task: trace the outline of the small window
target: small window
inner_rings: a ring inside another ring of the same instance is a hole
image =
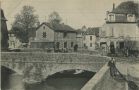
[[[84,47],[86,47],[86,44],[84,42]]]
[[[45,26],[43,26],[43,29],[45,29]]]
[[[112,21],[114,20],[114,15],[110,14],[109,16],[109,20]]]
[[[43,38],[46,38],[47,34],[46,36],[46,32],[43,32]]]
[[[133,17],[133,15],[131,14],[127,15],[130,17]]]
[[[67,48],[67,42],[64,42],[64,48]]]
[[[90,43],[90,47],[92,47],[92,43]]]
[[[60,43],[58,41],[56,44],[56,48],[59,49]]]
[[[71,46],[72,48],[74,43],[72,42],[71,42]]]
[[[64,38],[68,35],[67,34],[65,31],[63,34],[63,38]]]
[[[90,36],[90,40],[92,40],[92,36]]]

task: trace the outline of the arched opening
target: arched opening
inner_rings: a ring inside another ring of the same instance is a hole
[[[95,72],[93,72],[85,70],[75,69],[77,70],[73,69],[68,69],[70,70],[65,70],[57,72],[49,76],[43,81],[41,83],[30,85],[27,86],[27,90],[44,90],[45,87],[45,90],[80,90],[88,81],[89,80],[95,75]]]
[[[85,77],[90,78],[94,76],[96,72],[88,71],[89,70],[75,69],[68,69],[70,70],[65,70],[57,72],[47,77],[47,79],[50,78],[57,78],[70,77],[68,78],[75,77]]]

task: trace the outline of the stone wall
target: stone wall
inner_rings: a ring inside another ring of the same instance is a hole
[[[109,58],[103,56],[93,55],[86,54],[72,53],[52,53],[36,52],[3,52],[2,51],[1,56],[2,61],[11,61],[9,60],[20,61],[28,62],[37,61],[49,61],[64,62],[89,62],[87,63],[94,62],[105,62],[109,61]]]
[[[96,73],[94,77],[87,82],[86,85],[80,90],[126,90],[125,87],[125,82],[120,82],[113,79],[110,75],[110,70],[108,66],[107,65],[107,64],[103,66],[98,73]]]
[[[17,72],[18,73],[23,74],[24,78],[25,81],[30,82],[34,81],[37,82],[46,79],[48,76],[53,74],[59,72],[66,70],[75,70],[79,69],[88,71],[97,72],[109,59],[106,57],[96,56],[85,54],[67,53],[43,53],[35,52],[37,53],[22,52],[18,53],[14,52],[13,53],[9,52],[10,53],[6,52],[1,54],[2,58],[2,63],[1,65],[6,67]]]
[[[55,43],[59,43],[59,48],[57,47],[56,49],[64,49],[65,47],[64,48],[64,43],[67,43],[67,47],[65,48],[73,50],[75,45],[77,44],[76,35],[76,33],[74,32],[67,32],[65,36],[64,37],[64,32],[55,32]],[[73,45],[70,44],[73,43]]]

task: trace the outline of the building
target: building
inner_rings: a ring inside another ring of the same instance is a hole
[[[93,28],[89,28],[84,32],[83,36],[83,40],[84,48],[91,51],[96,49],[96,45],[97,39],[99,36],[99,27],[95,27]]]
[[[8,37],[9,39],[8,35],[8,31],[6,22],[7,20],[5,17],[4,12],[1,8],[0,11],[1,11],[0,15],[1,13],[0,17],[1,23],[0,22],[1,32],[1,48],[2,50],[6,50],[8,47]]]
[[[76,35],[76,31],[74,29],[67,25],[54,22],[52,23],[43,22],[45,23],[43,23],[37,28],[35,37],[31,40],[30,41],[31,48],[54,48],[56,50],[60,50],[64,49],[69,50],[73,50],[76,46],[77,48]]]
[[[138,43],[139,39],[139,28],[137,24],[137,19],[136,14],[130,11],[126,10],[118,10],[114,8],[113,9],[110,13],[109,10],[106,15],[107,16],[106,19],[106,23],[102,26],[101,33],[101,38],[99,42],[100,46],[104,47],[105,49],[107,48],[110,52],[112,49],[112,47],[115,53],[115,50],[120,50],[121,48],[121,50],[125,48],[127,44],[125,42],[129,40],[132,41],[137,42],[136,44]]]
[[[8,41],[10,50],[11,49],[16,49],[21,47],[21,43],[18,38],[16,38],[15,34],[11,32],[9,32],[8,37],[9,35],[9,40]]]
[[[77,36],[76,37],[77,41],[78,49],[82,50],[84,47],[84,42],[83,44],[84,36],[84,32],[86,32],[81,29],[78,29],[77,32]]]

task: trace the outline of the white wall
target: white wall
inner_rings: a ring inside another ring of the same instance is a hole
[[[102,31],[105,31],[106,34],[104,35],[107,37],[112,36],[112,32],[113,32],[113,36],[118,38],[118,37],[122,36],[127,37],[127,36],[135,38],[135,37],[139,37],[139,29],[137,28],[137,24],[135,23],[110,23],[108,24],[104,24],[103,28],[102,26]]]
[[[96,36],[94,35],[85,35],[84,43],[86,44],[88,50],[95,50],[95,48]],[[92,36],[92,40],[90,40],[90,36]],[[91,48],[90,43],[92,43],[92,47]]]

